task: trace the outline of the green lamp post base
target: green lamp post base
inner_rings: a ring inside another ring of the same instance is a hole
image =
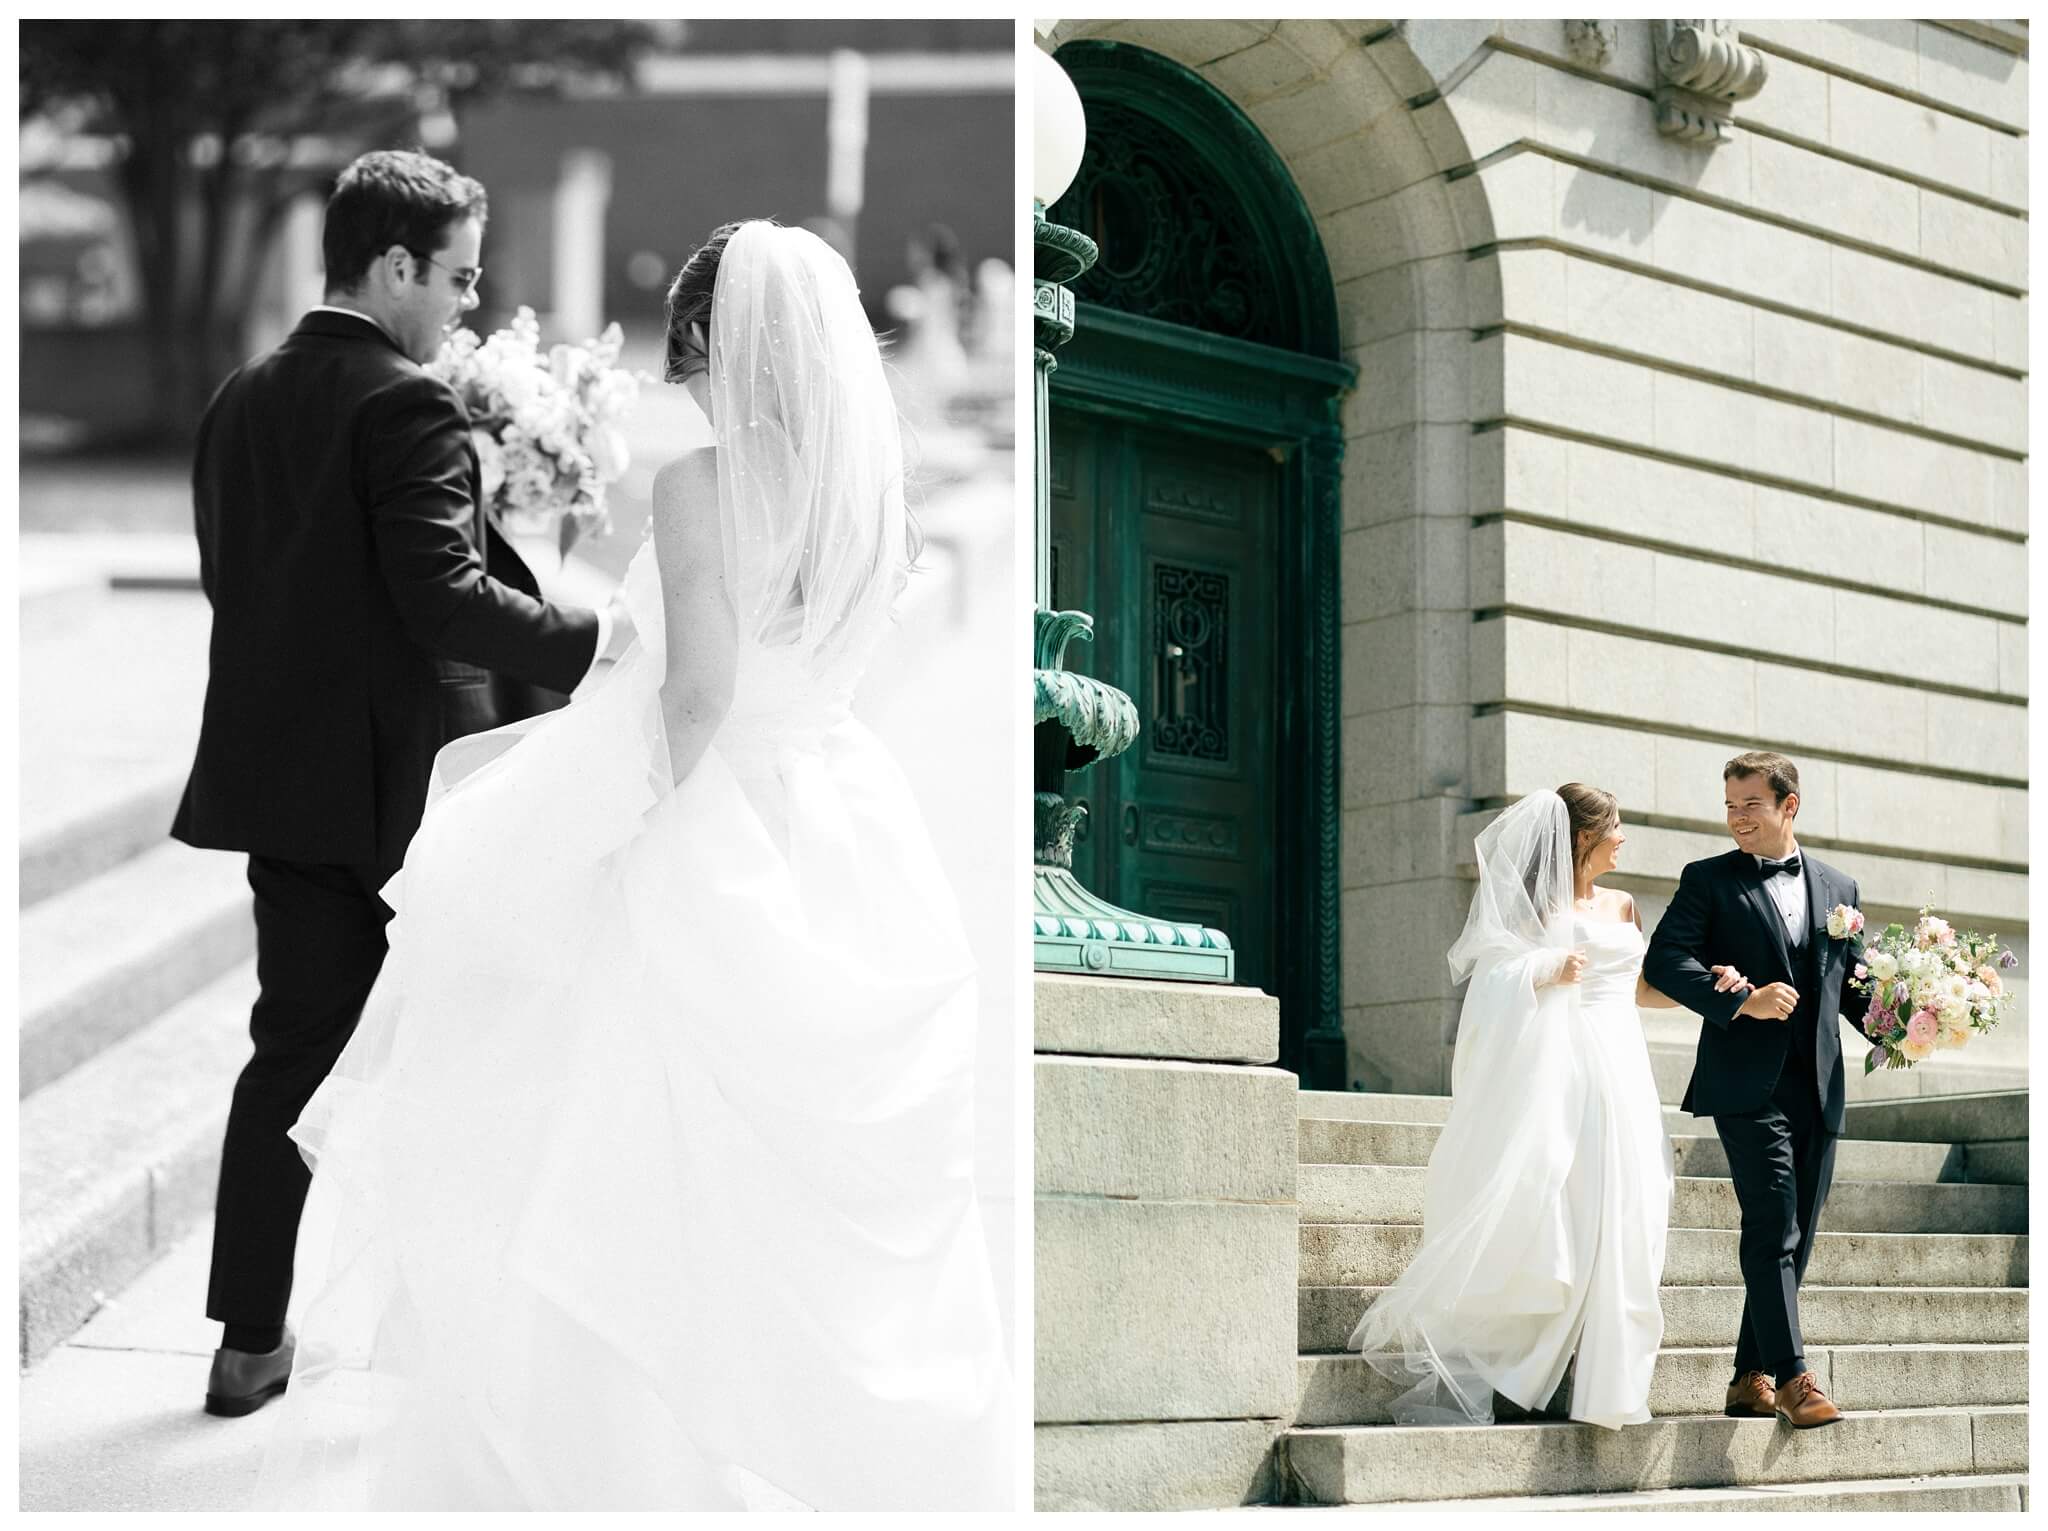
[[[1198,926],[1164,923],[1117,907],[1087,891],[1067,868],[1041,865],[1034,867],[1034,969],[1041,971],[1113,977],[1232,983],[1235,977],[1235,953],[1223,932]]]
[[[1039,789],[1034,793],[1033,965],[1038,971],[1223,983],[1235,981],[1235,952],[1223,931],[1159,919],[1121,908],[1087,890],[1071,872],[1073,837],[1085,810],[1068,802],[1061,790],[1066,772],[1128,748],[1140,731],[1136,709],[1128,695],[1098,679],[1061,669],[1068,641],[1091,637],[1092,621],[1083,612],[1036,612],[1038,667],[1035,675],[1034,728],[1040,732]]]

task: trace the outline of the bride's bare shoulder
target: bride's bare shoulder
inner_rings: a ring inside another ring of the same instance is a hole
[[[1593,904],[1595,912],[1605,918],[1640,923],[1635,904],[1631,895],[1625,891],[1595,886],[1593,890]]]
[[[687,450],[661,466],[656,472],[653,487],[657,507],[665,501],[685,500],[706,486],[716,487],[716,448],[710,444]]]
[[[707,445],[687,451],[657,469],[652,489],[651,528],[663,565],[693,563],[716,553],[718,540],[716,449]]]

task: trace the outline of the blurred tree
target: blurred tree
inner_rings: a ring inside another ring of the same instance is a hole
[[[627,89],[633,64],[647,49],[680,42],[680,22],[481,20],[29,21],[20,23],[21,115],[59,114],[73,130],[107,135],[119,145],[114,175],[134,232],[157,411],[154,434],[166,441],[185,441],[216,384],[239,360],[240,338],[265,255],[292,200],[307,191],[322,192],[353,155],[377,147],[446,146],[458,107],[493,94]]]

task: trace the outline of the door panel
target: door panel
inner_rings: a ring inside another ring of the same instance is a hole
[[[1073,777],[1074,794],[1089,802],[1088,832],[1076,850],[1076,871],[1090,888],[1142,914],[1222,928],[1237,947],[1239,983],[1273,988],[1276,656],[1274,582],[1278,468],[1267,452],[1071,411],[1056,411],[1052,434],[1056,457],[1052,514],[1057,607],[1087,609],[1097,618],[1097,642],[1069,650],[1070,665],[1116,683],[1137,702],[1143,729],[1132,751]]]

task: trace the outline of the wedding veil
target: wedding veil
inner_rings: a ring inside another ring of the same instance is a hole
[[[847,686],[884,631],[908,576],[910,557],[901,438],[895,404],[852,272],[832,246],[808,231],[757,219],[737,227],[721,255],[710,320],[708,386],[718,472],[717,506],[726,583],[737,617],[741,665],[761,689],[749,661],[767,649],[809,678]],[[638,641],[580,703],[632,715],[644,740],[651,794],[635,779],[614,796],[604,833],[589,840],[593,858],[619,843],[672,778],[655,697],[664,679],[666,614],[651,546],[628,568],[622,592],[634,619]],[[492,764],[555,715],[545,714],[450,742],[435,761],[429,806]]]
[[[1431,1157],[1426,1183],[1423,1244],[1399,1279],[1367,1309],[1347,1343],[1399,1391],[1386,1406],[1399,1424],[1490,1423],[1496,1388],[1530,1409],[1543,1405],[1559,1382],[1571,1346],[1540,1342],[1546,1331],[1568,1338],[1577,1316],[1566,1281],[1557,1278],[1543,1252],[1562,1247],[1553,1223],[1565,1213],[1564,1188],[1590,1100],[1578,988],[1550,985],[1572,944],[1573,862],[1569,812],[1559,795],[1546,789],[1507,807],[1475,840],[1479,881],[1463,931],[1447,953],[1453,977],[1466,985],[1452,1070],[1452,1104]]]
[[[1465,982],[1482,961],[1493,962],[1530,955],[1539,947],[1562,948],[1569,944],[1569,924],[1558,917],[1570,913],[1574,897],[1574,857],[1569,811],[1556,791],[1544,790],[1526,796],[1502,812],[1478,836],[1474,846],[1480,879],[1462,932],[1447,954],[1454,981]]]
[[[742,645],[794,646],[815,675],[865,651],[880,634],[908,573],[901,442],[895,406],[852,273],[837,251],[810,231],[752,220],[733,232],[719,263],[710,328],[709,381],[712,423],[719,443],[719,504],[728,590],[732,591]]]

